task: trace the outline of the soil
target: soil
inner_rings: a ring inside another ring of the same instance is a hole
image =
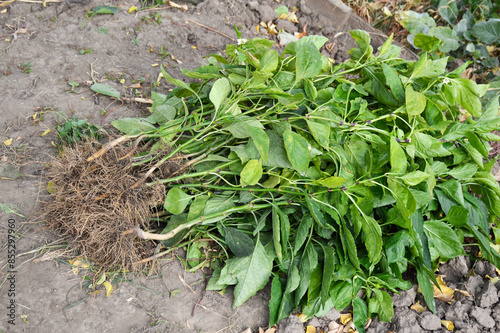
[[[108,298],[105,291],[93,293],[87,288],[85,276],[92,273],[84,269],[75,270],[65,261],[72,256],[63,241],[35,219],[44,202],[50,200],[45,173],[47,164],[55,153],[55,127],[61,122],[76,117],[107,128],[112,120],[147,114],[148,103],[121,103],[106,97],[96,95],[88,88],[93,80],[111,85],[128,97],[148,97],[158,77],[159,65],[165,65],[172,76],[182,79],[180,68],[192,69],[202,65],[204,56],[224,52],[225,45],[236,41],[235,24],[244,38],[261,37],[273,38],[261,27],[258,34],[255,27],[261,22],[272,20],[289,33],[301,32],[307,22],[307,34],[320,34],[329,38],[329,43],[335,43],[330,52],[324,53],[338,62],[348,58],[347,50],[355,46],[347,31],[351,29],[371,30],[374,47],[380,45],[386,37],[352,14],[343,26],[336,25],[324,16],[308,7],[308,0],[264,0],[248,2],[241,0],[210,0],[182,3],[188,10],[167,6],[160,9],[128,13],[129,7],[142,5],[140,0],[113,1],[109,0],[65,0],[64,3],[33,3],[15,2],[0,9],[0,142],[0,204],[10,204],[18,209],[18,215],[0,213],[0,332],[145,332],[241,332],[249,328],[253,332],[268,325],[268,289],[263,290],[238,309],[232,309],[232,294],[203,293],[205,278],[202,272],[188,273],[174,256],[158,261],[150,276],[129,276],[116,285]],[[444,330],[436,320],[445,318],[456,321],[456,329],[470,332],[500,332],[500,309],[496,287],[485,276],[496,277],[496,271],[486,264],[478,275],[467,277],[472,263],[464,262],[453,283],[472,290],[471,297],[438,306],[438,318],[429,313],[418,315],[408,307],[422,296],[414,290],[395,297],[396,315],[391,324],[374,321],[367,332],[422,332],[426,329]],[[298,24],[278,19],[273,9],[281,5],[297,8]],[[120,6],[116,15],[97,15],[88,20],[85,16],[91,8],[102,5]],[[278,332],[301,332],[305,325],[292,316],[280,323]],[[311,323],[326,330],[329,323],[339,319],[339,312],[335,310]],[[9,273],[8,250],[12,249],[15,244],[14,273]],[[158,91],[166,91],[171,87],[161,82]],[[406,50],[403,56],[410,58],[415,56]],[[80,85],[72,90],[73,81]],[[16,300],[13,312],[11,301]]]

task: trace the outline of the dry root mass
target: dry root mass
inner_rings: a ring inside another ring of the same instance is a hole
[[[143,178],[151,168],[154,162],[147,163],[137,166],[132,165],[131,148],[121,144],[108,150],[98,158],[88,160],[102,148],[98,142],[88,140],[78,145],[64,148],[50,166],[48,187],[53,197],[52,201],[45,204],[43,218],[49,228],[68,238],[72,247],[100,268],[114,269],[119,268],[131,269],[133,263],[152,255],[155,247],[153,241],[145,241],[130,235],[123,234],[126,230],[138,226],[149,229],[153,208],[162,203],[165,196],[165,189],[163,185],[147,185]],[[153,180],[156,174],[152,174],[148,180]],[[157,172],[163,172],[161,167]]]

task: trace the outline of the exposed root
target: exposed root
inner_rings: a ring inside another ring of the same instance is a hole
[[[131,264],[153,255],[154,243],[128,236],[123,232],[134,226],[148,227],[153,208],[164,200],[165,188],[161,184],[131,188],[151,166],[151,163],[133,167],[131,157],[126,155],[131,149],[120,144],[129,137],[120,137],[101,148],[99,143],[89,140],[73,147],[66,147],[52,163],[49,172],[50,181],[48,188],[55,200],[45,205],[43,219],[51,229],[58,231],[61,235],[69,237],[72,247],[91,260],[100,268],[131,268]],[[150,181],[155,180],[154,176],[150,174]]]

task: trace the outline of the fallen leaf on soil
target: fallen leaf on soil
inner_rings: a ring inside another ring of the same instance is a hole
[[[340,317],[340,322],[344,325],[350,321],[352,321],[352,314],[350,313],[346,313],[348,314],[341,314]]]
[[[3,141],[3,144],[6,146],[8,146],[12,144],[13,138],[10,138],[10,139]]]
[[[128,87],[130,88],[137,89],[141,89],[142,87],[143,86],[139,83],[135,83],[130,86]]]
[[[333,43],[326,44],[325,47],[328,52],[331,53],[335,45],[335,42],[331,42]]]
[[[301,322],[306,322],[307,320],[307,315],[303,314],[300,314],[296,315],[299,319]]]
[[[128,13],[131,13],[137,10],[138,8],[134,6],[133,6],[128,9]]]
[[[442,325],[447,329],[447,330],[452,331],[454,330],[454,326],[453,322],[445,320],[441,320]]]
[[[315,333],[317,332],[316,327],[312,326],[313,325],[308,325],[306,328],[306,333]]]
[[[52,131],[49,129],[45,130],[41,135],[42,137],[46,135]]]
[[[305,36],[307,36],[306,28],[307,28],[308,23],[306,23],[303,28],[303,31],[301,33],[295,32],[294,35],[296,37],[299,39]]]
[[[261,22],[260,25],[261,26],[267,30],[271,35],[276,35],[278,32],[276,28],[276,25],[271,21],[267,22],[269,23]]]
[[[172,60],[176,61],[178,64],[182,64],[182,61],[176,58],[171,54],[170,57],[171,55]]]
[[[411,309],[416,311],[416,312],[420,314],[421,313],[427,310],[427,307],[422,306],[418,300],[415,304],[410,307]]]
[[[463,290],[455,289],[455,291],[456,291],[466,296],[466,297],[470,297],[471,296],[468,292]]]
[[[0,158],[0,162],[7,162],[8,161],[8,157],[4,155],[3,155],[1,159]]]
[[[293,12],[287,13],[289,14],[283,13],[279,16],[279,19],[285,19],[290,21],[294,23],[299,23],[298,18],[295,12],[291,11]]]
[[[111,283],[107,281],[106,280],[103,284],[106,290],[106,296],[109,297],[113,290],[113,287]]]
[[[171,7],[180,9],[186,11],[188,10],[188,6],[186,5],[180,5],[172,1],[166,1],[167,4]]]
[[[440,290],[437,286],[433,285],[434,291],[434,297],[442,301],[447,302],[451,301],[453,296],[454,290],[448,287],[447,286],[445,282],[443,281],[442,276],[438,276],[436,279],[440,288]]]
[[[349,321],[345,326],[343,332],[346,333],[356,333],[359,331],[357,331],[353,321]]]
[[[328,333],[341,333],[343,331],[344,327],[345,326],[341,325],[334,321],[332,321],[328,326]]]

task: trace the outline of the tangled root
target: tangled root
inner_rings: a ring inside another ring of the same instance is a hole
[[[150,170],[154,162],[133,166],[129,147],[119,144],[108,150],[98,158],[87,160],[99,151],[100,144],[92,140],[87,140],[73,147],[65,147],[58,157],[51,163],[49,170],[49,188],[54,200],[45,204],[43,218],[48,227],[69,238],[71,247],[93,262],[99,268],[114,269],[118,268],[127,269],[133,267],[131,264],[153,255],[155,244],[151,241],[146,241],[122,234],[126,230],[138,225],[149,230],[152,209],[162,202],[165,196],[165,187],[159,183],[152,186],[141,182],[140,186],[134,187]],[[154,175],[150,175],[149,181],[153,180]]]

